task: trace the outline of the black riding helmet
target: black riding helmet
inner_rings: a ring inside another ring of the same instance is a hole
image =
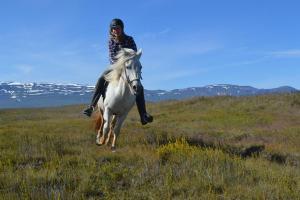
[[[110,29],[114,28],[118,26],[119,26],[123,29],[121,30],[124,30],[124,24],[122,20],[117,18],[116,18],[112,20],[110,24]]]

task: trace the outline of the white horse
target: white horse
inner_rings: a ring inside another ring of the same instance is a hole
[[[111,65],[110,68],[111,71],[104,76],[108,84],[104,101],[102,95],[98,102],[98,105],[100,116],[98,116],[97,122],[98,126],[96,142],[97,145],[108,144],[110,139],[111,135],[113,135],[113,140],[111,145],[111,149],[115,151],[117,135],[119,135],[121,127],[127,115],[135,103],[136,99],[136,96],[140,89],[141,85],[140,78],[141,80],[141,64],[139,60],[142,54],[142,51],[135,52],[133,49],[121,49],[120,53],[117,56],[117,62]]]

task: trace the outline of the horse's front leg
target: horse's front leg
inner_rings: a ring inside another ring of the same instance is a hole
[[[110,125],[109,132],[105,142],[105,143],[107,146],[109,142],[112,135],[113,135],[113,131],[116,123],[117,117],[117,115],[113,115],[112,118]]]
[[[116,140],[120,132],[120,130],[125,119],[127,115],[127,114],[128,113],[124,114],[118,117],[116,121],[115,126],[113,130],[113,139],[111,149],[114,151],[116,148]]]
[[[112,116],[112,114],[109,109],[105,109],[103,116],[104,123],[103,127],[103,131],[102,135],[100,139],[100,145],[104,144],[105,140],[106,137],[109,131],[110,127],[111,120]]]

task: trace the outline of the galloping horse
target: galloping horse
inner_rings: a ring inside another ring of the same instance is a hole
[[[113,134],[113,139],[111,147],[112,150],[115,150],[117,136],[119,135],[121,127],[127,115],[133,106],[136,100],[136,96],[139,91],[141,87],[141,70],[142,66],[139,60],[142,54],[142,51],[135,52],[134,50],[123,48],[116,57],[118,61],[110,66],[110,72],[104,76],[108,84],[106,92],[105,99],[101,96],[98,102],[98,106],[100,113],[100,115],[97,120],[98,126],[96,142],[97,145],[108,144],[110,139],[111,134]]]

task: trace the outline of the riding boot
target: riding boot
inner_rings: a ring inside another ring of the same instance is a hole
[[[99,99],[101,99],[100,98],[102,94],[104,100],[105,96],[105,92],[108,84],[105,79],[104,76],[104,75],[108,73],[110,71],[105,71],[100,78],[99,78],[95,87],[95,89],[92,100],[90,104],[83,112],[86,116],[90,117],[96,106]]]
[[[149,114],[146,112],[146,108],[144,94],[144,90],[142,86],[139,92],[136,97],[136,102],[137,106],[141,121],[142,125],[144,125],[148,123],[151,123],[153,121],[153,117]]]

